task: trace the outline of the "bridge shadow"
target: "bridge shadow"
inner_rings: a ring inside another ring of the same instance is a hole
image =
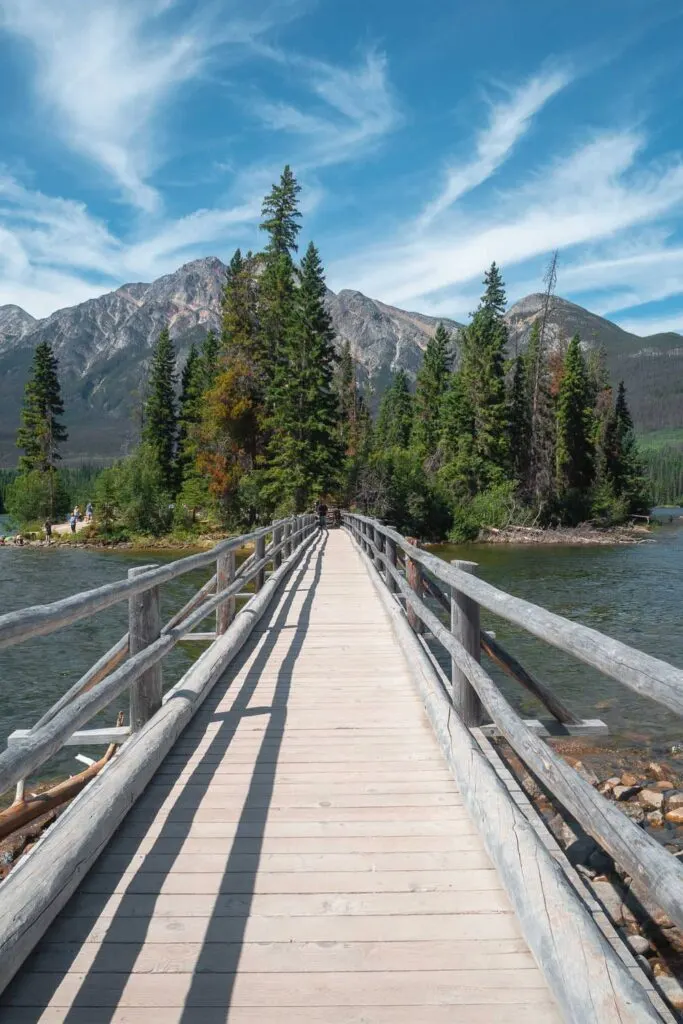
[[[218,682],[197,715],[221,724],[181,790],[147,856],[157,855],[153,888],[143,862],[129,882],[93,960],[63,1019],[64,1024],[108,1024],[120,1013],[119,1002],[146,939],[158,897],[185,842],[222,759],[242,723],[254,716],[269,715],[250,774],[250,781],[192,975],[192,980],[180,1018],[175,1007],[167,1015],[186,1024],[218,1024],[227,1020],[254,893],[285,728],[292,673],[307,633],[327,540],[325,534],[306,554],[287,580],[285,595],[274,619],[265,618],[267,636],[261,637],[254,657],[254,641],[248,642],[228,671],[231,679]],[[59,972],[41,974],[40,1005],[49,1004],[117,885],[129,870],[147,829],[141,827],[133,841],[127,833],[127,822],[138,817],[150,821],[185,769],[186,763],[205,737],[200,734],[188,749],[182,734],[168,756],[175,761],[182,747],[183,762],[159,786],[157,775],[103,853],[115,853],[124,839],[120,869],[98,877],[107,881],[105,893],[76,893],[7,990],[8,1003],[19,985],[32,990],[37,971],[51,971],[41,964],[45,945],[59,943]],[[278,669],[270,707],[248,707],[274,649],[269,637],[281,632],[289,645]],[[310,565],[315,569],[295,627],[284,625]],[[230,709],[219,713],[218,707],[249,658],[254,658]],[[21,1021],[39,1020],[43,1009],[36,1009],[35,1019],[22,1012]],[[98,861],[85,881],[98,875]],[[163,989],[165,975],[157,973],[159,987]],[[220,821],[224,812],[216,809],[215,820]],[[220,963],[215,957],[220,942]],[[230,890],[237,880],[237,892]]]

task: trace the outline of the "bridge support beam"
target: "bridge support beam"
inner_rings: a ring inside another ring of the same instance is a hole
[[[135,656],[160,637],[161,629],[160,596],[159,587],[153,587],[129,598],[129,654]],[[158,662],[140,675],[137,682],[130,687],[130,730],[135,733],[160,709],[162,701],[162,664]],[[128,577],[134,577],[157,567],[155,564],[129,569]]]
[[[227,588],[235,580],[236,564],[235,550],[231,550],[219,556],[217,560],[216,589],[218,594]],[[234,617],[236,604],[235,598],[231,597],[216,609],[216,634],[224,634]]]
[[[451,632],[469,654],[479,662],[481,661],[480,626],[480,607],[475,601],[454,588],[451,588]],[[453,703],[466,727],[475,727],[481,725],[485,716],[481,700],[463,672],[452,659],[451,675],[453,692]],[[460,560],[452,560],[451,564],[460,570],[474,575],[478,563]]]

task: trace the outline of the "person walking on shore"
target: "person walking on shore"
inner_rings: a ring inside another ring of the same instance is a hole
[[[52,530],[52,524],[49,516],[45,521],[44,526],[44,530],[45,534],[46,542],[49,546],[51,544]]]
[[[86,506],[86,521],[91,524],[93,517],[93,507],[91,502],[89,501]]]
[[[70,519],[70,523],[71,533],[76,535],[78,519],[75,510]]]

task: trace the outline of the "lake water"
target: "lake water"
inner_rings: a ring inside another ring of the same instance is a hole
[[[477,562],[480,577],[510,593],[533,602],[570,619],[581,622],[641,650],[683,668],[683,520],[675,519],[674,524],[658,528],[652,541],[637,546],[585,547],[482,545],[436,547],[433,552],[446,559],[462,558]],[[482,625],[494,629],[499,640],[525,667],[555,690],[574,711],[587,718],[601,718],[608,724],[612,738],[651,749],[653,754],[663,753],[683,739],[683,722],[660,704],[638,696],[632,690],[485,612]],[[510,700],[529,717],[549,717],[526,691],[500,673],[495,673]]]
[[[499,587],[601,631],[683,668],[683,526],[680,521],[657,529],[652,542],[629,547],[483,546],[444,546],[434,550],[444,558],[465,558],[478,562],[480,576]],[[499,639],[531,671],[556,690],[573,710],[585,717],[600,717],[608,723],[613,740],[645,747],[655,755],[662,754],[683,738],[682,722],[664,708],[501,621],[485,615],[484,625],[495,629]],[[127,630],[126,602],[52,635],[0,651],[0,744],[13,729],[28,727]],[[124,578],[131,566],[171,560],[175,555],[98,551],[64,548],[7,547],[0,548],[0,611],[5,612],[28,605],[53,601],[73,593]],[[162,612],[167,620],[209,576],[208,570],[189,575],[162,587]],[[164,662],[165,684],[173,685],[203,647],[194,644],[178,647]],[[528,717],[547,716],[526,691],[493,669],[509,699]],[[66,748],[42,772],[43,776],[78,771],[74,748]],[[103,724],[113,724],[118,709],[126,710],[127,699],[123,697],[97,719]]]
[[[37,638],[0,651],[0,747],[4,746],[7,735],[15,729],[29,727],[104,653],[127,631],[127,605],[125,601],[109,609],[48,636]],[[130,567],[172,561],[178,554],[95,551],[82,549],[21,547],[0,547],[0,611],[8,612],[27,605],[48,603],[80,591],[125,578]],[[162,613],[164,622],[209,578],[212,572],[208,569],[189,574],[161,587]],[[164,684],[169,687],[175,683],[206,645],[195,642],[175,648],[164,660]],[[62,751],[39,774],[43,776],[71,773],[83,767],[73,759],[79,749],[72,747]],[[128,697],[122,697],[90,724],[114,725],[118,710],[127,711]],[[97,748],[90,748],[82,752],[96,757]]]

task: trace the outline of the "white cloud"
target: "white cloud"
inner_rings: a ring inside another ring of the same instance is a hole
[[[545,104],[571,81],[571,75],[567,69],[559,69],[538,74],[510,93],[506,99],[491,105],[488,124],[479,134],[475,143],[475,157],[466,164],[449,166],[442,190],[425,208],[419,220],[421,226],[426,226],[455,203],[462,196],[483,183],[501,167],[511,154],[515,146],[529,129],[533,118]]]
[[[81,203],[28,190],[8,175],[0,175],[0,304],[17,303],[35,316],[44,316],[61,307],[83,301],[131,280],[150,280],[175,269],[184,261],[209,254],[216,246],[236,245],[251,233],[259,212],[259,204],[248,203],[233,207],[200,210],[181,218],[161,222],[141,240],[118,238]]]
[[[347,68],[302,58],[287,58],[278,54],[279,59],[292,64],[301,72],[304,84],[323,105],[318,104],[310,110],[303,110],[290,103],[264,100],[253,105],[254,113],[271,129],[297,135],[306,141],[297,162],[297,169],[305,170],[343,163],[355,159],[377,144],[380,139],[398,126],[401,120],[388,83],[386,56],[370,50],[358,66]]]
[[[641,157],[645,139],[631,132],[602,135],[537,173],[521,187],[502,196],[487,212],[466,218],[453,213],[441,219],[439,225],[404,242],[404,236],[393,237],[331,267],[329,276],[331,287],[356,287],[384,301],[418,307],[421,302],[443,289],[456,288],[479,277],[494,258],[505,270],[556,249],[565,250],[617,235],[627,229],[652,222],[683,205],[683,166],[678,163],[635,171]]]
[[[625,330],[642,337],[646,337],[654,334],[674,332],[683,335],[683,311],[679,313],[649,317],[615,318],[615,322]],[[683,347],[683,337],[681,343]]]

